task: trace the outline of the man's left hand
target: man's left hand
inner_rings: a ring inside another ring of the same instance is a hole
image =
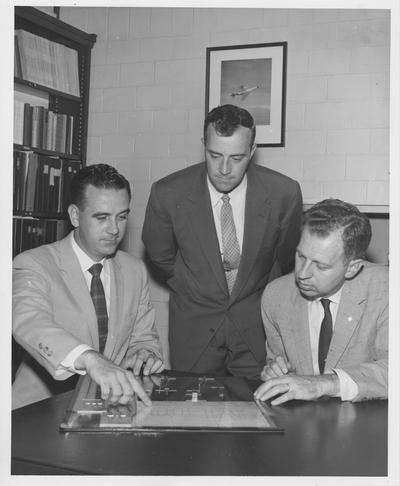
[[[279,405],[293,399],[306,400],[315,400],[323,396],[336,396],[339,392],[339,381],[336,374],[325,374],[327,375],[309,376],[303,376],[287,375],[269,379],[258,388],[254,394],[255,399],[261,400],[265,401],[277,395],[278,397],[271,401],[271,405]]]
[[[151,352],[142,348],[141,350],[131,355],[128,353],[120,366],[125,369],[131,368],[134,375],[139,375],[143,365],[143,374],[145,376],[163,371],[165,367],[162,360],[160,359]]]

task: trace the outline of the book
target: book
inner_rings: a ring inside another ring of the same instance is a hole
[[[14,99],[14,114],[13,112],[14,117],[13,122],[14,120],[13,129],[13,143],[23,145],[24,125],[24,104],[22,101]]]

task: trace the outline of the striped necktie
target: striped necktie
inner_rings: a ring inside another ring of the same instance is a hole
[[[87,269],[92,275],[90,291],[91,296],[97,316],[99,339],[99,350],[102,354],[104,350],[108,332],[108,319],[105,295],[103,285],[100,276],[103,266],[100,262]]]
[[[221,229],[223,248],[223,264],[224,268],[229,291],[231,293],[235,282],[240,260],[240,249],[236,233],[236,229],[234,223],[232,207],[229,201],[230,199],[228,195],[224,194],[221,198],[223,202],[221,208]]]

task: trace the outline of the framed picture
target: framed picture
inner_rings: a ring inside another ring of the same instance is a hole
[[[285,140],[286,69],[287,57],[287,42],[273,43],[213,47],[207,48],[206,77],[206,113],[218,105],[231,104],[244,108],[252,114],[256,124],[256,142],[259,147],[275,147],[284,146]]]

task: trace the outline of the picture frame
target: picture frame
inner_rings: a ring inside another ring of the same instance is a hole
[[[286,76],[287,64],[287,42],[211,47],[206,48],[206,85],[205,108],[206,114],[216,106],[227,104],[237,105],[249,111],[255,120],[256,128],[256,142],[258,147],[283,147],[285,143]]]

